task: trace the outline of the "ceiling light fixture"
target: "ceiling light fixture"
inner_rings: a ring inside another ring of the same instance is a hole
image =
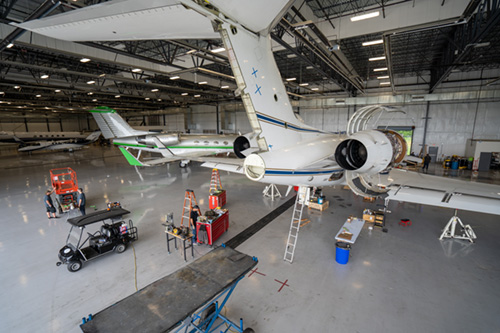
[[[223,86],[222,85],[221,89],[226,89],[230,87],[227,85]]]
[[[103,77],[107,74],[104,73],[102,74],[100,74],[99,77]]]
[[[316,91],[320,89],[316,87],[315,87],[310,89],[314,91]]]
[[[38,94],[38,95],[35,96],[38,98],[40,98],[42,96]]]
[[[307,66],[306,69],[312,69],[315,67],[311,66]]]
[[[207,81],[203,81],[198,83],[200,84],[198,85],[204,85],[208,83]]]
[[[379,10],[374,12],[368,13],[360,15],[355,16],[350,18],[351,21],[354,22],[371,18],[378,17],[380,14]]]
[[[375,61],[384,60],[387,58],[384,56],[378,56],[380,57],[375,57],[369,58],[369,61]]]
[[[295,54],[289,54],[288,53],[287,58],[294,58],[298,56]]]
[[[385,71],[389,68],[385,67],[383,68],[376,68],[372,71],[376,72],[381,71]]]
[[[138,73],[136,72],[140,72],[143,70],[139,68],[135,68],[131,70],[133,71],[131,72]]]
[[[380,85],[388,85],[392,84],[388,81],[384,82],[380,82]]]
[[[60,89],[56,89],[55,92],[58,93],[62,91]]]
[[[153,89],[151,89],[151,92],[157,92],[160,90],[156,88]]]
[[[285,80],[291,82],[289,81],[294,81],[297,79],[294,77],[292,78],[288,78]]]
[[[175,80],[180,78],[180,76],[174,76],[170,77],[171,80]]]
[[[185,92],[185,93],[180,94],[183,96],[187,96],[189,94]]]
[[[93,95],[93,92],[89,92],[86,94],[90,95]]]
[[[151,99],[148,97],[145,98],[146,102],[147,101]]]
[[[82,58],[81,57],[80,62],[85,63],[89,62],[92,60],[88,58]]]
[[[226,50],[224,47],[219,47],[221,48],[217,48],[210,51],[213,53],[218,53],[222,52]]]
[[[390,77],[388,76],[381,76],[377,77],[377,79],[387,79]]]
[[[9,49],[13,47],[15,45],[12,43],[10,43],[5,47]]]
[[[201,97],[201,95],[194,95],[195,98]]]
[[[383,42],[383,40],[381,39],[377,40],[376,40],[365,42],[362,43],[362,46],[368,46],[382,44]]]
[[[88,84],[95,84],[95,81],[94,80],[90,80],[90,81],[85,82]]]
[[[301,86],[303,86],[301,87],[307,86],[310,84],[308,83],[302,83],[298,85]]]
[[[14,89],[20,89],[22,87],[18,86],[14,86]]]
[[[120,98],[122,96],[118,95],[115,95],[115,98]]]
[[[97,102],[97,99],[92,99],[92,102]]]
[[[41,79],[45,79],[49,78],[49,75],[45,74],[44,74],[40,76]]]
[[[159,102],[161,102],[163,100],[160,98],[156,100]]]

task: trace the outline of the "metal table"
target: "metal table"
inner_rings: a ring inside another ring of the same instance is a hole
[[[184,259],[186,261],[187,261],[186,254],[186,250],[190,248],[192,253],[192,258],[194,258],[193,238],[193,234],[187,237],[182,237],[171,232],[165,230],[166,234],[167,248],[169,254],[171,253],[169,244],[173,239],[175,246],[176,251],[178,249],[177,244],[177,238],[181,241],[183,249]],[[189,245],[186,246],[186,241]]]
[[[359,235],[363,226],[364,226],[365,221],[362,219],[355,218],[350,222],[346,221],[337,234],[336,233],[335,239],[338,241],[354,244],[354,243]],[[345,230],[353,234],[352,238],[350,240],[337,237]]]

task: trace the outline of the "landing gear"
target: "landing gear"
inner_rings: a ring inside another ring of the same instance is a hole
[[[190,160],[181,160],[179,163],[179,167],[182,168],[186,168],[190,162]]]

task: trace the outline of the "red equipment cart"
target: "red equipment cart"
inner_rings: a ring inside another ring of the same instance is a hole
[[[57,196],[56,200],[59,206],[60,213],[65,212],[72,208],[76,207],[76,202],[78,186],[77,177],[75,171],[70,167],[65,168],[51,169],[50,172],[51,184],[54,189]]]

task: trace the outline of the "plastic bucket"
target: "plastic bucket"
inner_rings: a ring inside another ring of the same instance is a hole
[[[319,197],[318,200],[318,204],[323,204],[324,198],[323,197]]]
[[[340,264],[347,264],[349,258],[349,254],[351,246],[350,244],[342,242],[336,242],[336,262]]]
[[[458,169],[459,165],[459,162],[457,161],[452,161],[451,164],[451,169],[455,169],[454,170]]]

